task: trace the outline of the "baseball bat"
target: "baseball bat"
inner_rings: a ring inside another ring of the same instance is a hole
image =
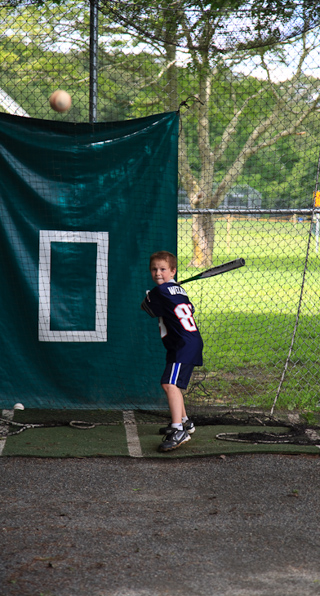
[[[245,260],[242,258],[240,258],[211,268],[203,272],[176,283],[180,285],[192,281],[212,277],[232,270],[241,267],[245,265]]]

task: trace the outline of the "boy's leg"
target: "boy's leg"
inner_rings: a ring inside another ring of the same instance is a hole
[[[187,431],[183,428],[182,417],[184,405],[183,396],[181,390],[175,385],[167,383],[162,383],[162,386],[167,396],[172,421],[170,425],[168,434],[166,431],[162,442],[159,447],[159,451],[166,452],[171,451],[177,448],[186,442],[191,438]]]
[[[172,416],[172,423],[182,423],[182,418],[187,419],[187,417],[183,395],[181,389],[186,389],[190,380],[193,369],[193,365],[178,363],[167,363],[166,367],[161,379],[161,384],[167,396],[170,412]]]
[[[187,416],[185,406],[184,401],[183,399],[183,405],[182,414],[182,418],[185,418],[186,420]]]
[[[159,430],[159,434],[163,435],[169,433],[173,426],[171,425],[181,424],[186,431],[190,434],[194,433],[196,429],[193,421],[188,418],[185,407],[183,395],[180,389],[174,385],[166,384],[161,384],[167,396],[169,407],[171,415],[171,423],[166,427],[161,427]],[[182,412],[181,421],[180,421],[180,411]],[[180,398],[179,392],[182,396]]]
[[[167,396],[171,417],[171,423],[167,428],[159,430],[164,430],[164,436],[163,441],[159,447],[159,451],[170,451],[177,448],[184,443],[190,440],[190,433],[184,426],[182,419],[187,419],[183,395],[181,390],[187,387],[193,369],[192,365],[177,363],[168,363],[161,379],[161,384]]]
[[[182,417],[186,415],[185,410],[184,402],[182,393],[179,387],[175,385],[171,384],[161,384],[166,394],[171,415],[172,424],[182,424]]]

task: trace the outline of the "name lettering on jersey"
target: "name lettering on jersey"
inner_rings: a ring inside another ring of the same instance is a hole
[[[172,295],[183,294],[181,295],[187,296],[187,294],[185,290],[179,286],[172,286],[167,288],[171,295]]]

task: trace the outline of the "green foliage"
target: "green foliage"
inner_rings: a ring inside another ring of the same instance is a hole
[[[195,0],[191,3],[187,0],[174,1],[170,0],[161,0],[156,3],[145,0],[111,2],[107,0],[100,0],[99,7],[109,18],[145,40],[165,44],[169,43],[204,53],[209,52],[215,54],[229,50],[254,48],[276,43],[297,35],[319,24],[320,16],[320,9],[306,0],[222,0],[215,0],[204,3],[200,0]]]
[[[209,72],[211,78],[208,102],[209,142],[213,154],[222,141],[225,132],[236,112],[241,112],[225,149],[214,161],[214,184],[216,188],[263,118],[268,118],[277,107],[277,97],[283,97],[284,107],[274,125],[260,136],[258,142],[262,143],[294,123],[294,118],[309,107],[310,98],[318,92],[319,80],[301,74],[299,81],[274,84],[249,75],[243,76],[234,67],[258,56],[263,61],[274,59],[286,62],[284,47],[276,48],[271,56],[267,49],[253,50],[240,54],[222,56],[214,53],[211,43],[222,10],[226,16],[244,3],[238,2],[210,2],[205,9],[200,2],[193,4],[196,20],[192,30],[199,42],[209,15],[214,16],[207,51],[195,42],[187,62],[175,63],[168,67],[171,55],[175,59],[175,46],[158,41],[165,35],[174,36],[177,43],[183,37],[182,24],[183,10],[179,18],[169,0],[164,0],[156,6],[141,0],[124,4],[123,19],[146,16],[149,35],[148,43],[139,30],[128,39],[127,29],[115,12],[117,4],[100,2],[98,66],[98,120],[122,120],[177,108],[181,102],[189,97],[186,108],[181,108],[181,118],[185,134],[189,168],[197,180],[204,176],[199,127],[199,90]],[[88,120],[90,67],[89,44],[89,3],[66,1],[61,6],[59,2],[15,2],[0,9],[0,87],[22,106],[31,117],[75,121]],[[305,207],[311,204],[316,175],[319,129],[319,118],[312,112],[303,123],[304,136],[281,137],[274,145],[263,147],[246,160],[233,184],[254,186],[263,196],[262,207]],[[71,94],[73,103],[70,111],[62,116],[49,109],[48,98],[56,88],[63,88]],[[297,7],[296,2],[257,2],[251,8],[267,18],[268,11],[283,11],[282,17],[290,20]],[[182,2],[180,8],[186,10],[186,4]]]
[[[196,316],[204,341],[205,368],[208,372],[204,384],[208,392],[203,399],[221,400],[226,404],[251,405],[271,407],[276,394],[290,347],[298,309],[310,222],[274,221],[263,219],[248,221],[240,219],[232,221],[228,239],[226,221],[222,218],[215,223],[215,265],[243,256],[246,260],[246,266],[234,272],[207,279],[196,281],[186,285],[187,292],[196,309]],[[320,329],[317,298],[320,288],[319,257],[316,251],[315,240],[312,235],[307,273],[296,336],[284,385],[279,398],[278,408],[315,410],[319,401],[320,373],[318,365],[318,340]],[[188,265],[191,255],[191,220],[179,220],[179,255],[178,280],[186,278],[192,271]]]

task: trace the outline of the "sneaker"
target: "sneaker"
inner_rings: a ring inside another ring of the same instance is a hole
[[[162,442],[159,447],[159,451],[167,452],[175,449],[191,439],[190,435],[185,430],[181,430],[173,429],[169,434],[165,435]]]
[[[192,421],[188,419],[183,425],[184,430],[188,432],[188,434],[192,434],[194,433],[196,429],[195,425]],[[167,427],[163,427],[159,429],[159,434],[163,435],[167,435],[171,433],[173,429],[171,424],[170,423]]]
[[[192,420],[188,419],[183,425],[185,431],[186,430],[189,434],[189,435],[194,433],[196,429],[194,422]]]

